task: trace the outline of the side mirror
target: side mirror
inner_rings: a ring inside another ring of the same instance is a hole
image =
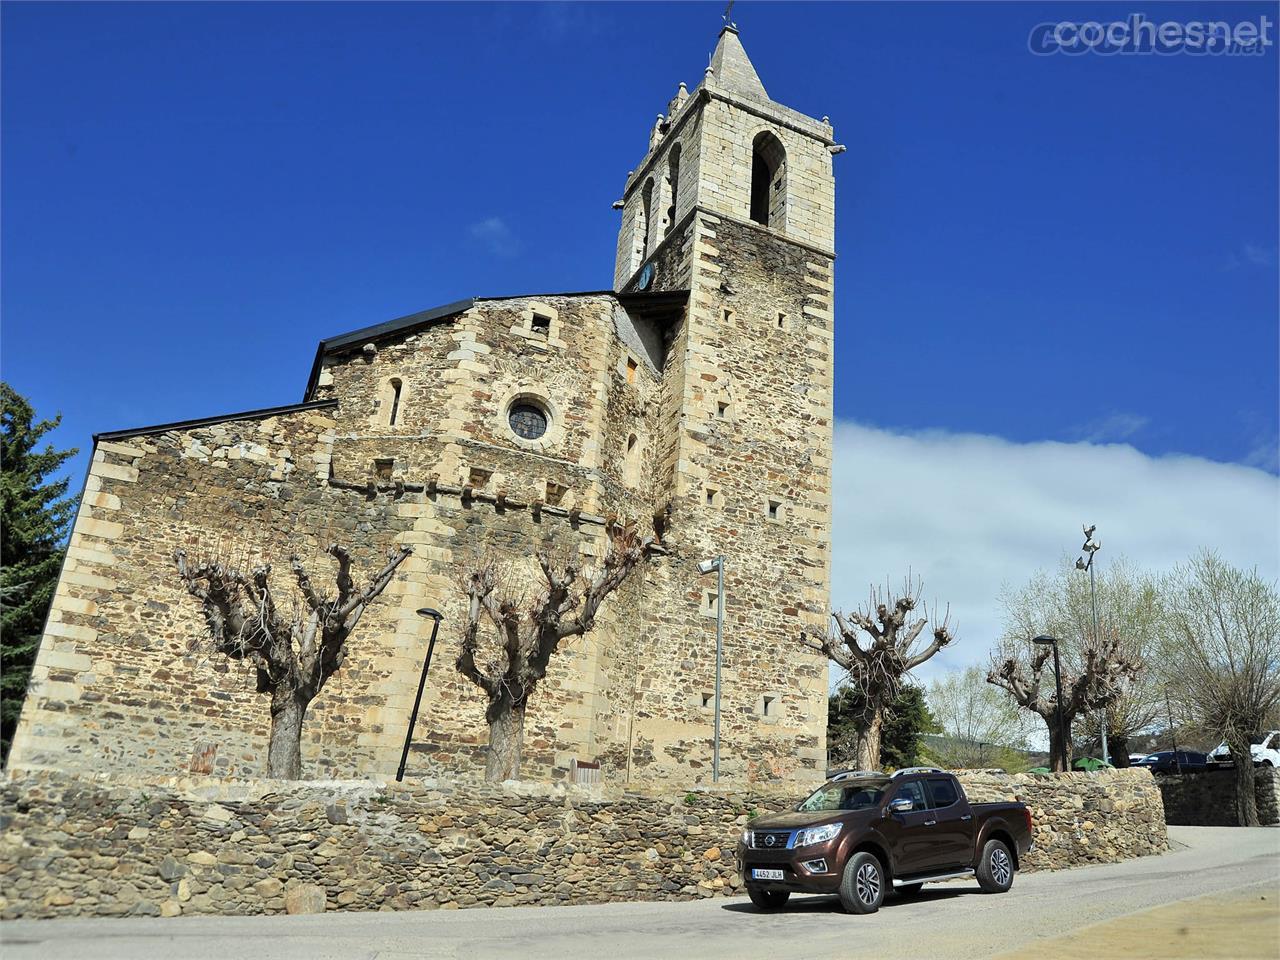
[[[889,811],[892,813],[905,813],[912,812],[914,805],[912,800],[908,798],[896,798],[889,803]]]

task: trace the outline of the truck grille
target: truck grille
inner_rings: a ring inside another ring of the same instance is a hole
[[[757,849],[771,849],[780,850],[787,849],[791,836],[791,831],[785,830],[758,830],[752,832],[752,840],[751,847]]]

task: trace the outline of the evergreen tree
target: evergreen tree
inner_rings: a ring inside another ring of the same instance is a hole
[[[0,762],[7,758],[62,561],[68,524],[75,510],[74,500],[66,497],[69,480],[47,481],[76,451],[57,451],[50,445],[37,452],[36,445],[45,434],[57,427],[62,417],[36,422],[33,407],[6,383],[0,382],[0,589]]]
[[[882,767],[897,769],[918,764],[920,759],[920,734],[938,731],[938,727],[930,714],[921,688],[905,683],[887,707],[881,732],[880,757]],[[828,729],[828,749],[832,767],[841,767],[856,763],[858,755],[859,720],[864,714],[861,691],[848,685],[829,698]]]

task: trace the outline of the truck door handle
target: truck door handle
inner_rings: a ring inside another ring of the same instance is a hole
[[[972,819],[972,815],[965,815],[960,818],[963,821],[968,821]]]
[[[937,821],[935,820],[924,821],[924,826],[932,826],[936,825]]]

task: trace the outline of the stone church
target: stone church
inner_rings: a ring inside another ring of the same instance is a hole
[[[192,769],[228,776],[262,776],[269,715],[247,666],[190,647],[205,632],[198,607],[174,573],[173,550],[246,564],[273,563],[280,578],[297,552],[318,580],[333,583],[322,550],[332,540],[350,547],[361,576],[379,568],[392,544],[411,544],[414,552],[353,636],[347,661],[310,708],[303,734],[304,777],[393,777],[432,627],[418,608],[437,607],[444,616],[409,759],[408,775],[482,770],[487,739],[483,694],[453,668],[467,609],[460,577],[487,558],[525,565],[541,545],[599,559],[614,519],[659,528],[664,549],[605,603],[597,629],[560,653],[528,706],[522,775],[544,780],[594,776],[612,784],[693,783],[711,780],[717,600],[715,577],[699,574],[699,561],[725,556],[721,778],[736,782],[819,778],[825,763],[827,664],[796,641],[802,629],[824,625],[830,581],[833,367],[834,155],[840,152],[830,125],[771,101],[733,26],[725,27],[698,87],[680,86],[649,133],[647,153],[625,181],[613,289],[465,299],[322,340],[298,404],[100,434],[10,761],[14,768],[177,775]]]

